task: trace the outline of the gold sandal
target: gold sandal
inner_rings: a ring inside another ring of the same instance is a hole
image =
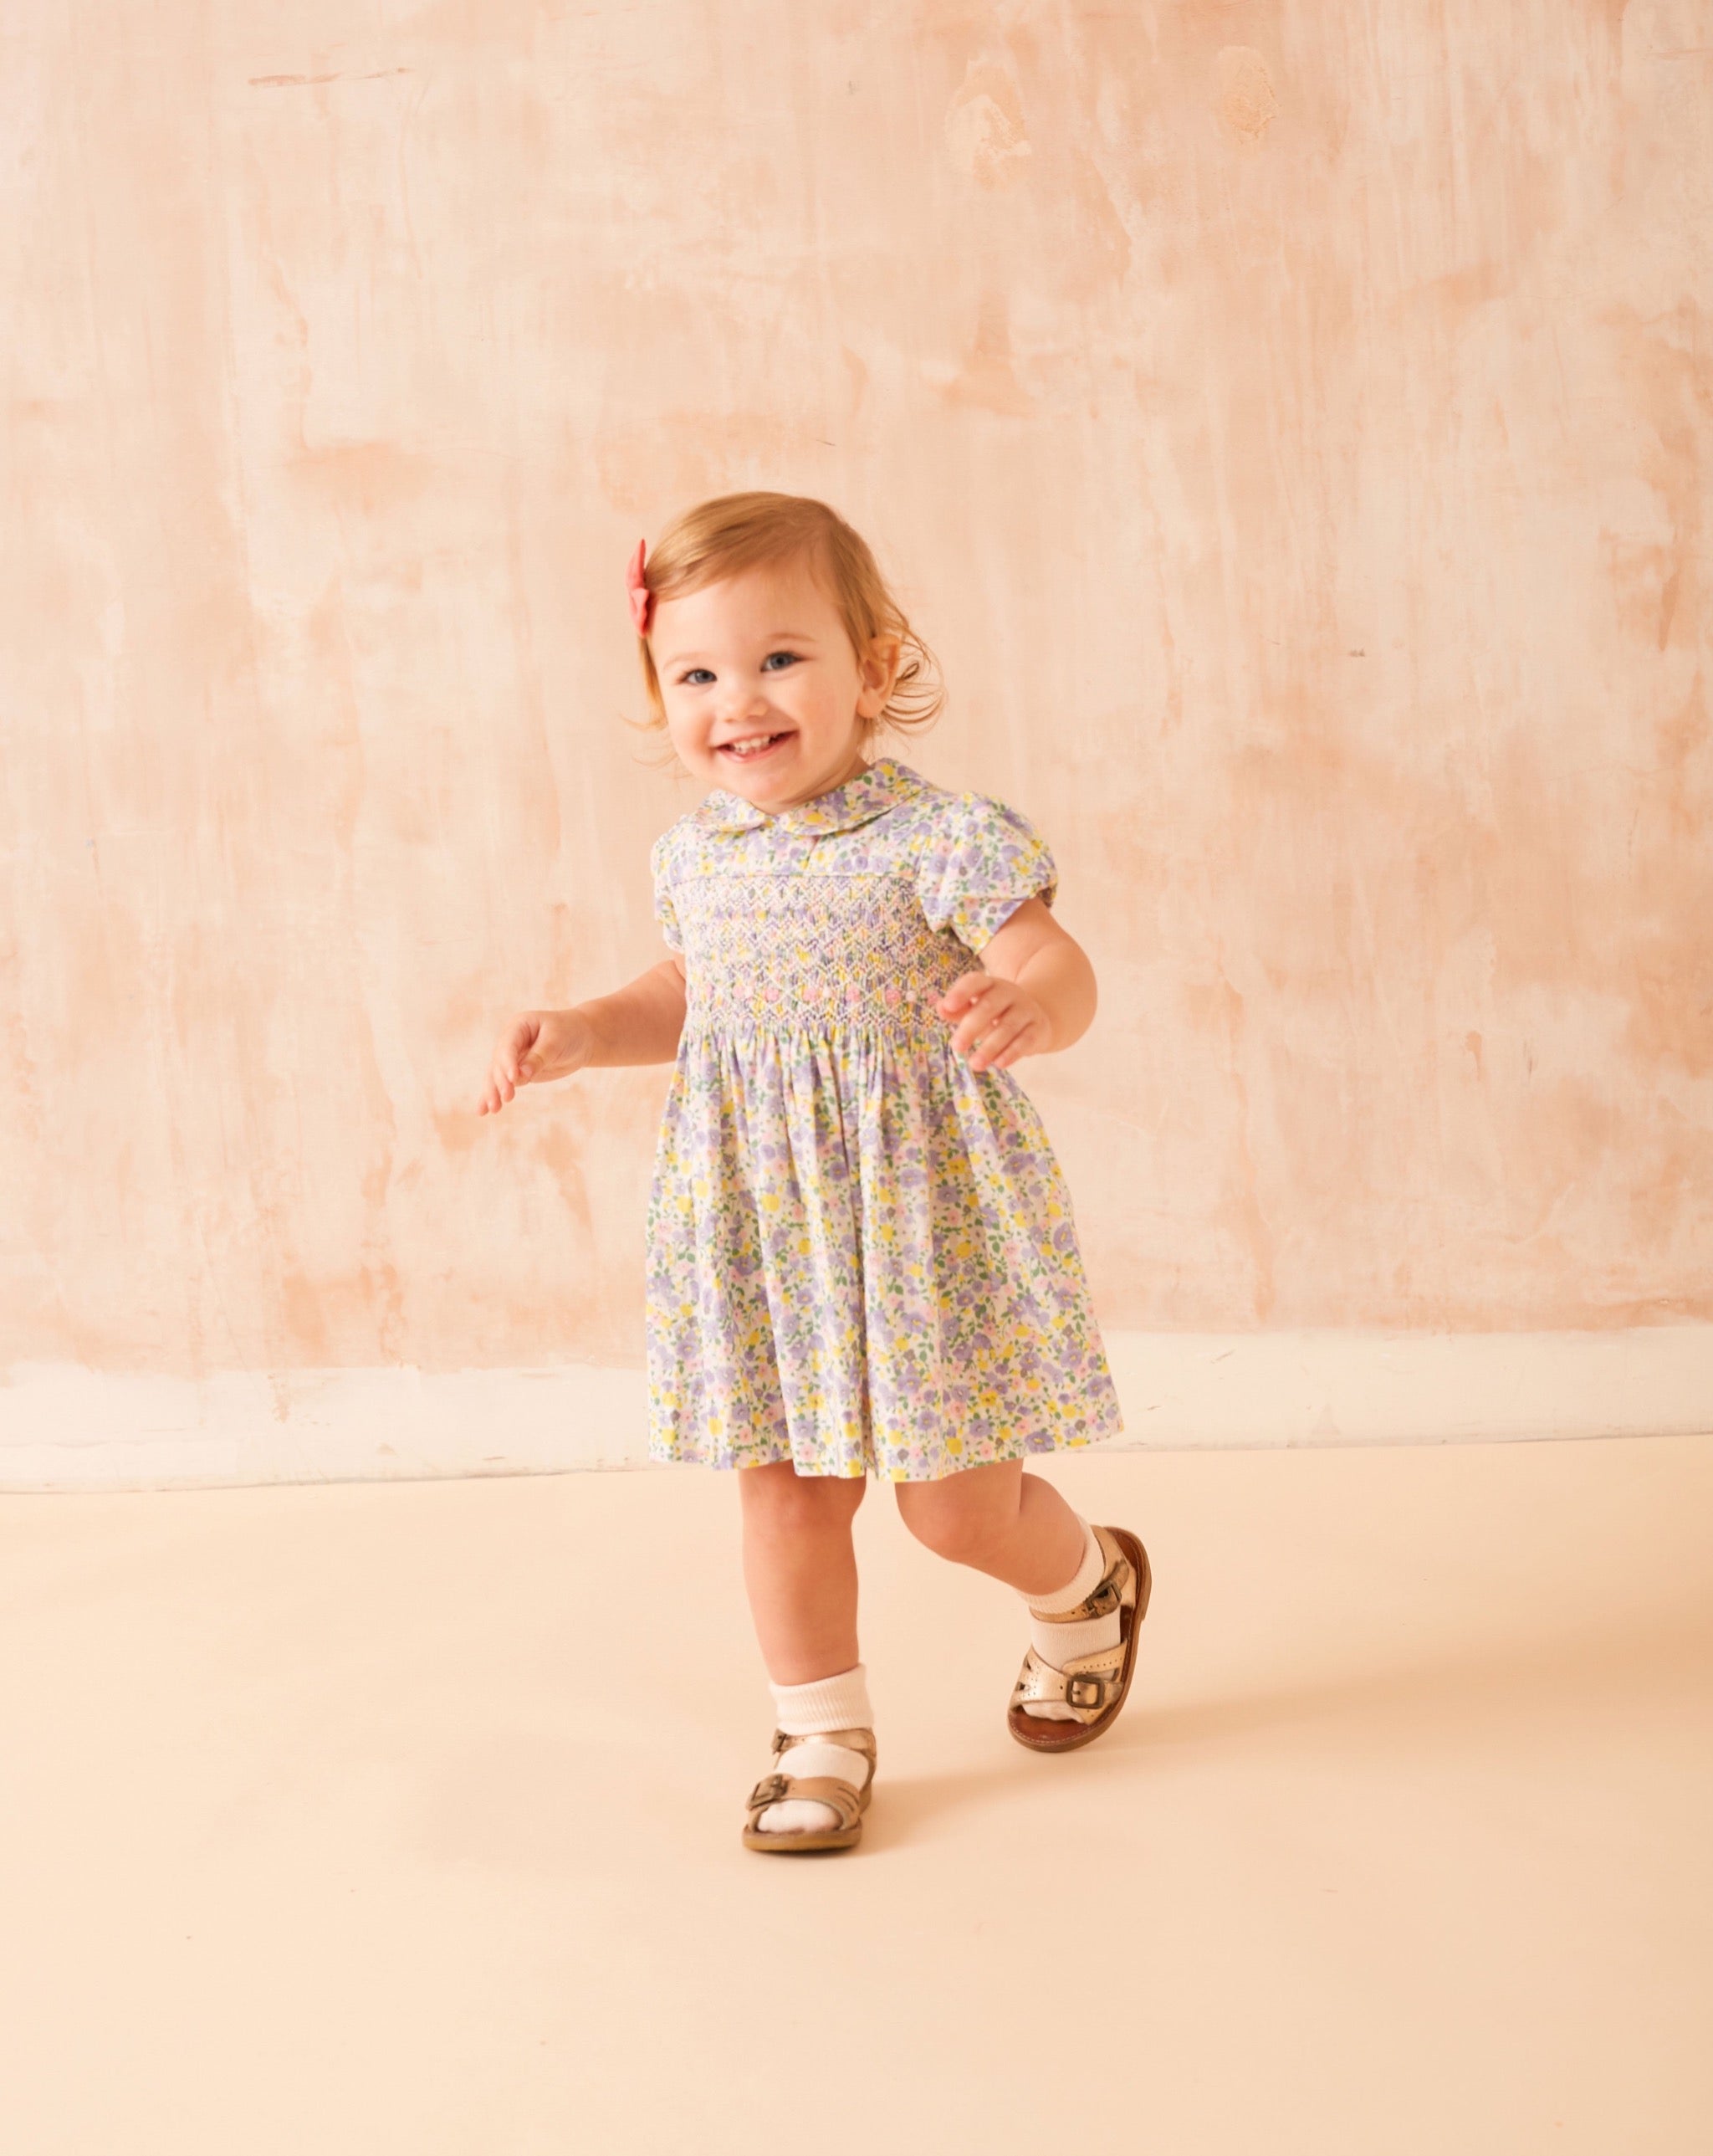
[[[1071,1659],[1061,1671],[1044,1661],[1032,1645],[1026,1654],[1008,1710],[1008,1724],[1013,1738],[1031,1749],[1050,1753],[1067,1751],[1091,1743],[1110,1726],[1122,1707],[1132,1678],[1139,1628],[1146,1611],[1152,1587],[1148,1555],[1140,1540],[1127,1529],[1095,1526],[1093,1530],[1107,1560],[1105,1571],[1088,1598],[1073,1609],[1040,1620],[1055,1625],[1080,1622],[1119,1611],[1121,1638],[1116,1647]],[[1024,1712],[1024,1702],[1060,1702],[1070,1709],[1074,1720],[1040,1717]]]
[[[767,1853],[797,1853],[848,1849],[859,1841],[863,1815],[870,1800],[876,1763],[875,1739],[872,1730],[850,1728],[804,1737],[774,1731],[772,1746],[777,1770],[760,1780],[750,1794],[742,1838],[745,1846]],[[863,1753],[869,1765],[861,1789],[843,1779],[831,1777],[794,1777],[777,1771],[777,1763],[791,1748],[808,1742],[825,1743]],[[838,1824],[829,1828],[765,1831],[759,1827],[760,1816],[774,1804],[791,1800],[811,1801],[828,1807],[838,1815]]]

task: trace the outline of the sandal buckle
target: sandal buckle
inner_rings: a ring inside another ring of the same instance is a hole
[[[1067,1676],[1065,1689],[1066,1703],[1077,1709],[1099,1708],[1104,1707],[1110,1679],[1097,1675],[1079,1674]]]
[[[782,1774],[776,1774],[764,1778],[757,1783],[749,1799],[749,1807],[770,1805],[784,1799],[787,1793],[789,1779]]]

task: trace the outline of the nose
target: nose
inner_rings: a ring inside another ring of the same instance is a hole
[[[739,720],[760,716],[767,710],[767,700],[760,683],[753,680],[746,683],[741,679],[726,675],[721,680],[722,693],[717,702],[717,716],[721,723],[730,725]]]

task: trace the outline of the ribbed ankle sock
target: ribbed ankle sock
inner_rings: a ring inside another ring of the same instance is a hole
[[[846,1672],[795,1686],[770,1684],[776,1714],[776,1727],[787,1734],[813,1738],[819,1732],[873,1727],[864,1666],[859,1663]],[[870,1770],[866,1755],[832,1743],[811,1742],[792,1746],[777,1762],[777,1772],[798,1778],[833,1777],[861,1789]],[[756,1823],[762,1832],[814,1831],[838,1825],[837,1815],[828,1805],[809,1799],[789,1799],[767,1807]]]
[[[1090,1524],[1079,1517],[1086,1537],[1084,1558],[1076,1573],[1063,1589],[1044,1594],[1022,1597],[1030,1614],[1032,1645],[1041,1659],[1057,1670],[1080,1656],[1116,1646],[1122,1634],[1120,1612],[1073,1624],[1041,1622],[1039,1618],[1073,1609],[1090,1594],[1104,1573],[1107,1560]],[[1061,1702],[1033,1702],[1027,1703],[1023,1711],[1038,1718],[1069,1721],[1077,1718],[1070,1708]]]

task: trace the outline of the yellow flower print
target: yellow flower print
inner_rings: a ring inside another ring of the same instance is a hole
[[[789,1460],[805,1473],[915,1480],[1117,1434],[1123,1426],[1074,1241],[1069,1195],[1033,1104],[1011,1071],[969,1072],[932,1006],[1024,896],[1054,895],[1056,871],[1040,834],[1004,803],[935,787],[895,758],[883,757],[853,781],[773,819],[719,792],[675,823],[653,851],[657,914],[687,970],[686,1020],[664,1111],[649,1204],[646,1271],[650,1454],[730,1466]]]

